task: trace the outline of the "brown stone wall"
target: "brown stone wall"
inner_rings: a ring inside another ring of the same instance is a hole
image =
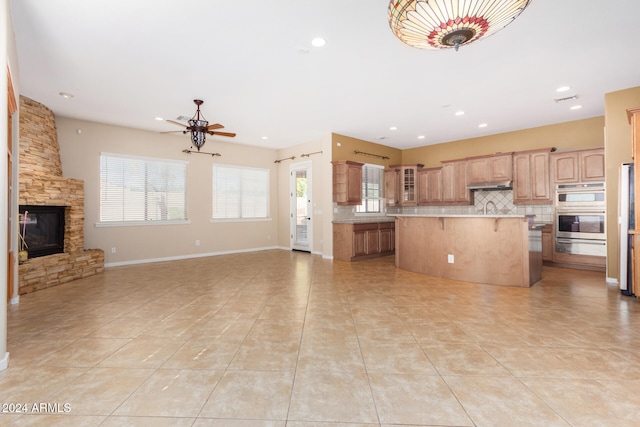
[[[84,249],[84,181],[57,176],[49,176],[45,178],[43,175],[25,173],[20,177],[19,186],[19,205],[49,206],[65,206],[65,221],[64,252],[73,252]]]
[[[102,272],[104,268],[104,252],[100,249],[84,250],[84,181],[63,177],[54,114],[49,108],[28,98],[20,97],[19,161],[19,205],[65,206],[65,230],[64,253],[30,259],[19,266],[19,294],[31,292]]]
[[[54,113],[45,106],[21,95],[20,99],[19,136],[19,171],[20,177],[23,173],[62,176],[62,171]]]
[[[50,255],[29,260],[19,266],[18,272],[20,280],[19,294],[24,294],[54,286],[82,278],[91,276],[104,271],[104,254],[103,250],[97,249],[89,250],[77,251],[73,253],[66,253]]]

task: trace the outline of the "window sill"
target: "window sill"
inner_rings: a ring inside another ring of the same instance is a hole
[[[210,219],[210,223],[214,223],[235,222],[265,222],[272,221],[272,220],[271,216],[266,218],[235,218],[217,219],[213,219],[215,218]]]
[[[135,221],[107,222],[103,222],[95,223],[94,225],[99,228],[106,227],[119,227],[142,226],[149,226],[172,225],[186,225],[191,224],[191,220],[163,220],[161,221]]]

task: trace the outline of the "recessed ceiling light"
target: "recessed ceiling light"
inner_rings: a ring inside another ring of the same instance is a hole
[[[262,136],[261,139],[264,140],[268,140],[268,137],[266,136]]]
[[[418,139],[425,139],[425,136],[424,135],[420,135],[419,134]]]
[[[561,86],[556,89],[556,92],[565,92],[571,89],[571,87],[569,86]]]
[[[582,105],[573,105],[575,106],[571,106],[570,109],[573,110],[577,110],[582,108]]]
[[[155,117],[155,120],[159,121],[163,121],[165,120],[161,117]]]
[[[396,126],[392,126],[388,129],[393,130],[397,130],[397,127]]]
[[[64,92],[59,92],[59,95],[66,99],[70,99],[74,97],[74,95],[70,93]]]
[[[480,128],[484,128],[488,126],[488,124],[486,123],[482,123],[477,126]]]
[[[462,116],[466,113],[465,112],[461,110],[454,113],[456,114],[454,115],[458,116]]]
[[[311,42],[312,46],[317,47],[322,47],[326,45],[326,41],[325,39],[320,37],[315,37]]]

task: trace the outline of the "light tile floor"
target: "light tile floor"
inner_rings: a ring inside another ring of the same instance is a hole
[[[277,250],[106,269],[103,274],[20,297],[20,305],[9,307],[8,324],[9,369],[0,373],[0,425],[39,426],[276,426],[281,427],[406,425],[437,426],[640,426],[640,304],[606,283],[604,273],[545,267],[542,281],[528,289],[480,285],[433,278],[395,269],[392,257],[352,263],[327,261],[310,254]]]

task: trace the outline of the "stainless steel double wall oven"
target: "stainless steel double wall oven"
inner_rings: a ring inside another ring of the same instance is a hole
[[[556,219],[555,223],[556,245],[556,252],[571,254],[599,256],[606,256],[606,215],[605,184],[601,182],[591,182],[589,183],[557,184],[555,194]]]

